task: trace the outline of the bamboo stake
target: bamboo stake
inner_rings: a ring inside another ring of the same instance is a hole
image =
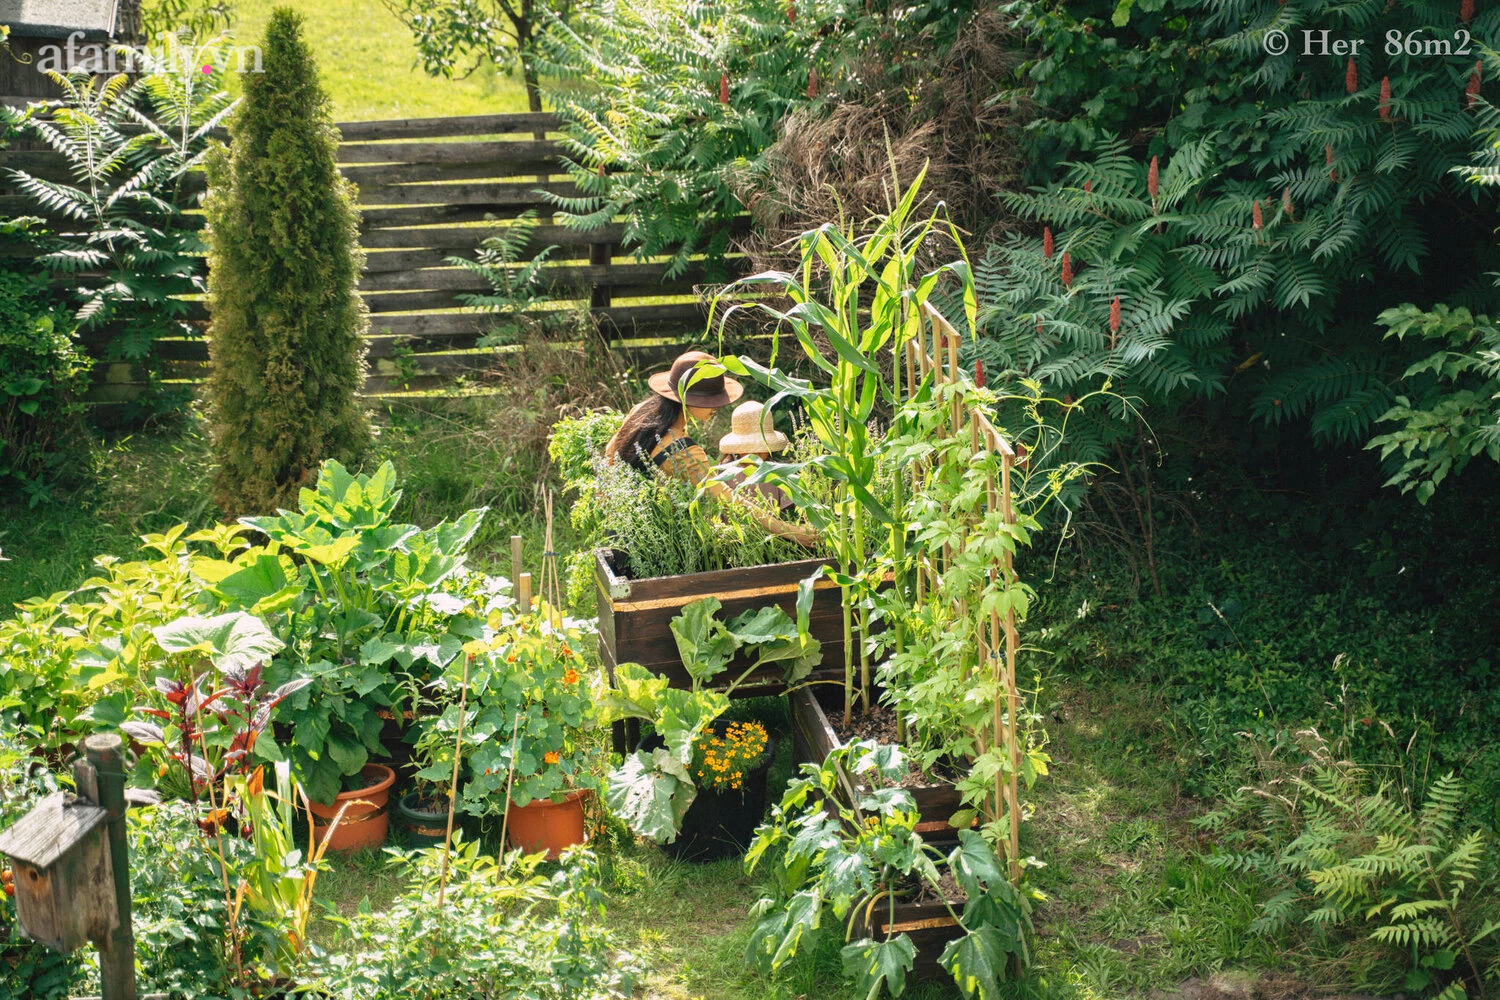
[[[1019,729],[1020,700],[1016,684],[1016,669],[1019,650],[1019,637],[1016,626],[1014,608],[1008,604],[1004,618],[1006,638],[1006,658],[1005,683],[1009,712],[1008,726],[1011,769],[1006,782],[1007,805],[1009,813],[1009,837],[1013,880],[1019,880],[1022,874],[1019,855],[1019,833],[1020,817],[1018,787],[1018,776],[1020,764]],[[1016,521],[1011,498],[1011,472],[1013,459],[1012,455],[1002,455],[1001,468],[1001,515],[1007,525],[1014,525]],[[1015,580],[1013,554],[1007,549],[1002,557],[1006,586],[1014,585]]]
[[[462,740],[466,709],[466,701],[469,671],[472,656],[466,654],[461,685],[461,694],[454,752],[454,760],[450,785],[450,793],[444,842],[443,862],[437,904],[437,912],[440,920],[444,904],[446,881],[448,877],[456,800],[456,789],[460,765]]]

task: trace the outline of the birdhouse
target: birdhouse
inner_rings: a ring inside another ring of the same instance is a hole
[[[42,800],[31,812],[0,834],[0,852],[11,859],[17,916],[27,937],[59,952],[68,953],[89,942],[104,943],[119,923],[108,834],[109,810],[64,792],[57,792]]]

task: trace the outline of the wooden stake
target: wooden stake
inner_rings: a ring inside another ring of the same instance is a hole
[[[100,943],[99,954],[102,997],[106,1000],[137,1000],[136,990],[127,833],[126,826],[125,779],[122,738],[116,734],[95,734],[84,740],[85,757],[92,766],[97,788],[97,804],[108,811],[107,831],[116,899],[117,924],[108,941]]]
[[[523,539],[521,535],[512,535],[510,539],[511,553],[511,579],[513,587],[519,588],[519,580],[523,571],[522,550]]]
[[[529,613],[531,609],[532,585],[532,574],[523,571],[518,578],[517,599],[518,611],[523,614]]]
[[[439,919],[443,908],[446,880],[448,875],[456,799],[456,790],[461,758],[461,748],[466,709],[466,700],[469,671],[472,656],[466,655],[464,663],[456,738],[444,846],[443,860],[437,904]]]

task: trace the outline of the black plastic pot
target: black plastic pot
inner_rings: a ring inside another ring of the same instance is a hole
[[[418,806],[420,796],[418,792],[410,791],[397,802],[396,813],[405,834],[406,846],[413,849],[441,846],[445,839],[447,820],[447,796],[443,795],[440,811],[429,811]]]
[[[660,845],[665,852],[679,860],[705,862],[741,855],[749,846],[765,812],[768,773],[775,758],[776,742],[768,733],[767,745],[760,764],[744,776],[741,788],[715,791],[700,787],[696,797],[684,816],[680,833],[674,841]],[[727,723],[719,721],[714,728],[721,734]]]

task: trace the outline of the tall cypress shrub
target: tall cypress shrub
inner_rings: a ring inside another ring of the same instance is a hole
[[[206,205],[210,259],[210,355],[213,365],[209,386],[212,437],[219,468],[216,486],[220,503],[232,514],[261,513],[292,504],[299,486],[328,457],[350,464],[357,461],[370,440],[369,422],[357,396],[365,378],[363,338],[368,316],[355,290],[362,264],[352,186],[336,172],[337,131],[297,14],[282,7],[273,12],[262,44],[264,72],[244,74],[244,101],[229,124],[231,147],[217,149],[208,162],[210,189]]]

